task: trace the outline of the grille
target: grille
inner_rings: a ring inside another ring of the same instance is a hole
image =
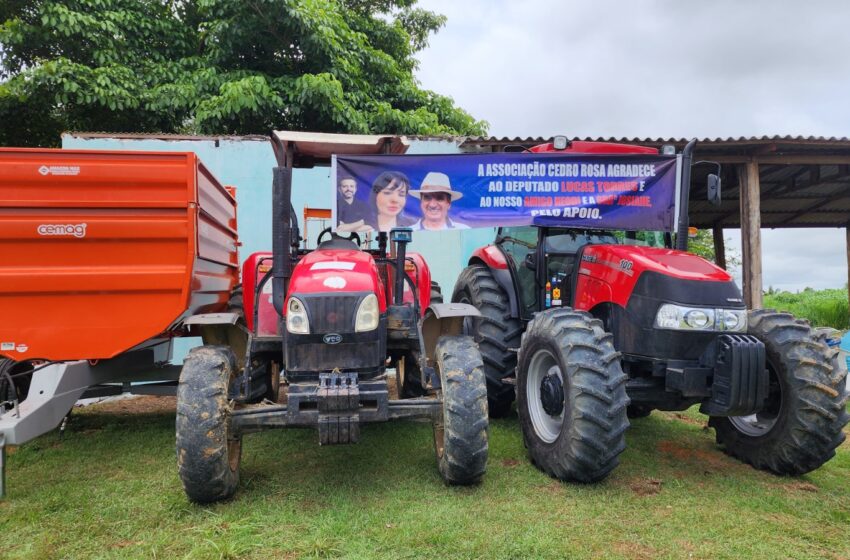
[[[316,373],[330,371],[336,368],[343,370],[378,369],[382,365],[385,358],[385,351],[380,341],[355,344],[340,344],[330,347],[324,344],[303,344],[291,345],[287,348],[288,356],[288,369],[293,372],[307,371]]]
[[[310,324],[310,332],[315,333],[343,333],[354,332],[356,310],[362,296],[324,296],[307,297],[304,302],[308,309]]]

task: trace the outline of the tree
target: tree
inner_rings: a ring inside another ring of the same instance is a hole
[[[0,5],[0,145],[56,145],[62,130],[223,134],[266,134],[273,129],[284,129],[362,133],[483,135],[488,125],[455,106],[450,98],[420,88],[415,80],[416,54],[427,46],[428,38],[444,24],[446,18],[416,7],[414,0],[145,0],[7,0]]]
[[[713,231],[705,229],[699,229],[696,236],[688,239],[688,251],[698,255],[712,262],[715,262],[715,253]],[[738,253],[726,248],[726,269],[732,270],[741,264],[740,257]]]

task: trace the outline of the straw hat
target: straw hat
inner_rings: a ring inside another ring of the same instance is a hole
[[[424,179],[419,190],[409,190],[410,194],[416,198],[421,198],[422,193],[430,194],[439,193],[449,194],[452,202],[462,198],[463,194],[462,192],[452,190],[449,178],[446,174],[438,172],[429,172]]]

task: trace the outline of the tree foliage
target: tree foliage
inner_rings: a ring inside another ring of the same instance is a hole
[[[7,0],[0,4],[0,135],[0,145],[56,145],[62,130],[91,130],[117,132],[171,132],[217,134],[265,134],[274,129],[284,129],[362,133],[433,134],[485,134],[487,123],[473,119],[449,98],[420,88],[415,80],[416,54],[427,46],[428,38],[446,22],[444,17],[416,7],[416,0],[195,0]]]
[[[715,262],[715,253],[713,233],[712,230],[704,229],[699,229],[696,236],[688,239],[688,251],[698,255],[712,262]],[[727,246],[725,249],[726,265],[727,270],[732,270],[738,267],[741,263],[740,254],[736,251],[731,249]]]

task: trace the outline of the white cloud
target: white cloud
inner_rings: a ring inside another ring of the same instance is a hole
[[[799,2],[760,0],[745,2],[730,0],[707,2],[585,0],[581,1],[420,0],[420,6],[448,16],[447,26],[431,39],[431,46],[419,56],[421,63],[417,74],[423,86],[454,98],[458,105],[491,124],[491,136],[549,136],[555,134],[597,137],[728,137],[783,134],[850,136],[850,106],[845,99],[850,87],[850,36],[845,25],[850,19],[850,2],[830,1]],[[786,289],[839,287],[848,282],[844,230],[764,230],[763,235],[763,285]],[[727,232],[737,240],[731,246],[740,246],[738,230]]]

